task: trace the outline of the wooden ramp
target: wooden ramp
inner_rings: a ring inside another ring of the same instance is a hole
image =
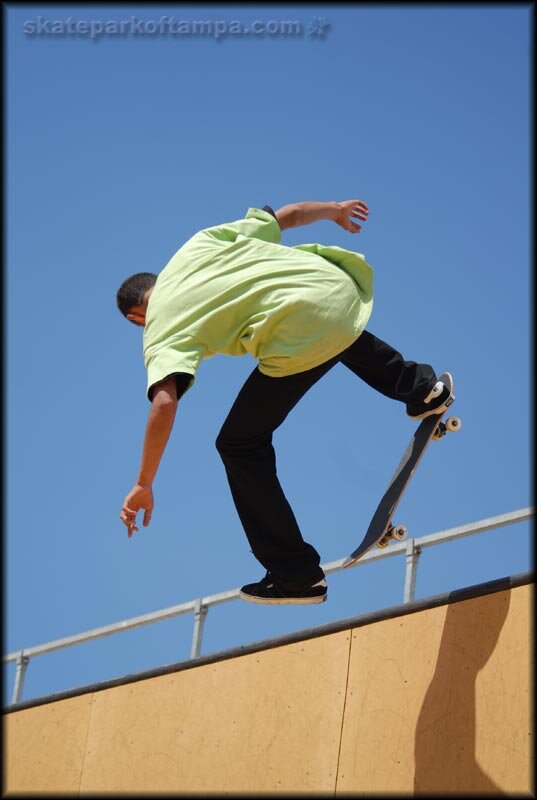
[[[179,664],[16,706],[4,715],[4,792],[9,793],[198,793],[404,793],[532,793],[530,688],[532,577],[526,574],[309,630],[275,640]]]

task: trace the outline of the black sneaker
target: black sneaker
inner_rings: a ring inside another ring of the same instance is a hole
[[[298,589],[284,588],[282,584],[277,582],[268,571],[266,575],[261,581],[243,586],[238,593],[241,598],[249,602],[261,604],[314,604],[324,602],[327,597],[327,581],[323,578],[314,584]]]
[[[406,408],[407,415],[413,419],[417,420],[421,420],[433,414],[440,414],[447,410],[456,397],[443,382],[438,380],[427,396],[420,403],[412,405],[408,404]]]

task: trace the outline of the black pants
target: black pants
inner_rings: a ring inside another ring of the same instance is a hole
[[[216,446],[223,460],[235,505],[253,553],[260,563],[277,578],[290,587],[315,582],[323,577],[319,555],[312,545],[304,542],[293,512],[278,481],[272,435],[305,393],[337,363],[342,363],[369,385],[386,396],[405,403],[422,401],[437,380],[432,366],[404,360],[400,353],[365,330],[348,349],[326,363],[307,371],[284,377],[275,378],[264,375],[256,368],[242,387],[216,440]]]

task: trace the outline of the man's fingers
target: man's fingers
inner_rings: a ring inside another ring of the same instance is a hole
[[[136,531],[138,531],[138,528],[136,524],[136,513],[132,512],[124,521],[128,529],[128,537],[131,538],[132,534]]]
[[[355,220],[359,219],[364,222],[368,220],[369,209],[366,203],[360,200],[350,200],[341,204],[344,218],[345,217],[344,221],[340,220],[339,224],[351,233],[356,233],[361,231],[361,227]]]
[[[138,512],[143,512],[143,525],[146,526],[149,524],[153,507],[153,498],[150,486],[143,486],[140,484],[136,484],[129,494],[125,497],[119,518],[128,529],[128,533],[129,539],[138,529],[136,519]]]
[[[139,529],[136,525],[136,516],[137,512],[127,507],[123,507],[120,516],[121,521],[127,526],[128,530],[128,536],[130,539],[133,533]]]

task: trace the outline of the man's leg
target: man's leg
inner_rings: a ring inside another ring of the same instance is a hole
[[[256,368],[247,379],[229,413],[216,440],[216,446],[223,460],[236,508],[254,555],[274,578],[289,587],[302,587],[318,581],[324,577],[318,552],[303,539],[293,512],[285,496],[277,476],[275,452],[272,443],[272,434],[283,422],[291,410],[314,383],[339,361],[337,357],[311,370],[286,377],[275,378],[264,375]]]
[[[401,354],[388,344],[365,330],[359,337],[341,356],[341,362],[369,385],[386,396],[406,404],[408,414],[416,419],[420,419],[423,414],[434,410],[441,411],[443,403],[449,399],[449,390],[443,391],[440,383],[437,393],[435,388],[438,382],[435,372],[431,365],[412,361],[406,361]]]

